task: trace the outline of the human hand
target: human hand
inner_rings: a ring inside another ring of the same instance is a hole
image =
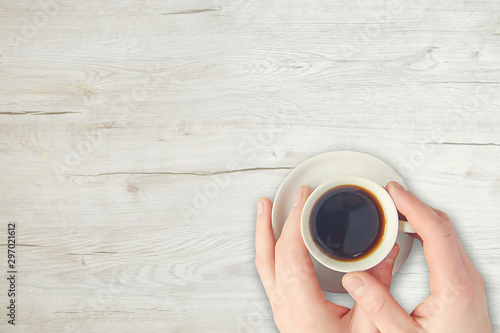
[[[327,301],[324,294],[319,286],[311,258],[302,238],[300,228],[300,216],[305,202],[312,191],[309,187],[303,186],[298,190],[295,202],[283,227],[282,233],[276,243],[274,238],[271,221],[272,202],[268,198],[263,198],[258,201],[255,245],[256,249],[256,266],[270,302],[277,327],[282,333],[297,332],[304,333],[309,332],[320,333],[325,332],[334,333],[338,332],[373,333],[378,332],[376,326],[366,315],[363,309],[356,305],[351,309]],[[399,249],[396,245],[386,259],[366,273],[388,292],[391,281],[393,265]]]
[[[346,274],[343,279],[343,284],[346,289],[382,333],[406,332],[471,333],[481,333],[492,332],[486,303],[484,283],[481,276],[468,257],[447,215],[439,210],[434,209],[422,202],[414,195],[394,182],[390,182],[387,188],[395,203],[397,208],[408,220],[422,240],[424,252],[430,272],[429,278],[431,293],[409,316],[390,294],[386,286],[369,274],[362,272],[358,272]]]

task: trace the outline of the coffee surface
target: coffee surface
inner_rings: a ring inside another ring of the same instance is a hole
[[[381,205],[375,196],[367,190],[353,185],[343,185],[330,190],[321,196],[312,208],[310,219],[311,235],[318,246],[326,255],[338,260],[347,261],[359,260],[371,254],[377,247],[381,241],[385,224],[385,219]]]

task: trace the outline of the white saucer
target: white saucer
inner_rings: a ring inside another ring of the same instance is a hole
[[[392,181],[396,181],[407,188],[403,180],[394,169],[379,159],[367,154],[349,151],[339,151],[317,155],[303,162],[293,170],[285,179],[278,190],[274,202],[272,214],[272,222],[275,239],[279,238],[284,223],[292,206],[297,189],[303,185],[307,185],[314,189],[322,183],[332,178],[348,175],[360,176],[370,179],[383,186]],[[330,269],[322,265],[311,256],[320,286],[324,291],[342,293],[346,292],[342,286],[341,279],[344,274]],[[400,232],[396,241],[400,248],[399,253],[394,265],[393,274],[400,269],[410,252],[412,247],[414,238],[404,233]]]

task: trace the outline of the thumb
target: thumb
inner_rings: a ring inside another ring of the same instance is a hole
[[[370,319],[381,332],[417,332],[419,326],[395,300],[384,285],[369,273],[363,272],[346,273],[341,281],[344,287],[354,299],[360,308],[361,307]]]

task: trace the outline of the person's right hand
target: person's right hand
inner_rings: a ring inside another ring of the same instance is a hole
[[[343,284],[346,289],[382,333],[388,332],[392,333],[399,332],[476,333],[491,332],[491,326],[488,313],[483,279],[468,257],[447,215],[440,211],[432,208],[395,182],[390,182],[387,188],[395,203],[397,208],[408,220],[422,240],[424,252],[430,272],[429,276],[431,293],[410,315],[396,302],[387,289],[379,281],[369,274],[364,272],[358,272],[346,274],[343,279]]]

